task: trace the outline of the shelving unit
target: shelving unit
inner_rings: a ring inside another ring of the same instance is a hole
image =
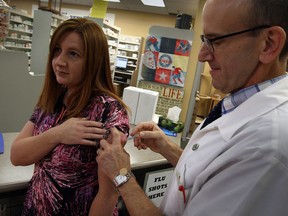
[[[66,17],[60,16],[52,13],[51,16],[52,14],[51,19],[51,24],[50,35],[51,37],[53,33],[57,26],[61,24],[61,23],[67,19]]]
[[[22,51],[26,52],[26,53],[30,58],[31,52],[32,41],[33,27],[33,17],[27,14],[17,10],[12,9],[10,13],[9,29],[8,36],[5,41],[4,44],[5,48],[9,50]]]
[[[124,86],[123,87],[123,88],[130,85],[132,77],[133,74],[138,67],[140,62],[141,52],[142,48],[142,44],[143,38],[141,37],[132,36],[124,35],[120,35],[119,43],[118,48],[117,57],[121,59],[126,59],[127,63],[125,67],[123,68],[115,66],[114,82],[118,83]]]
[[[68,18],[64,17],[52,13],[52,12],[40,10],[36,10],[34,11],[33,34],[32,39],[31,62],[31,67],[30,71],[34,73],[36,75],[45,74],[47,59],[49,51],[49,45],[51,36],[56,27],[65,20]]]
[[[117,55],[119,40],[119,38],[121,30],[120,28],[112,25],[105,21],[104,20],[102,28],[107,38],[109,50],[110,58],[111,70],[112,74],[112,79],[114,79],[115,68],[115,64]]]

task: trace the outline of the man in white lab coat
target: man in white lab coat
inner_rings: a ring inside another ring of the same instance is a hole
[[[161,154],[176,167],[164,197],[160,209],[156,208],[145,195],[136,181],[127,174],[127,178],[116,186],[125,203],[130,215],[144,215],[227,216],[288,216],[288,79],[286,71],[288,47],[287,41],[288,27],[288,0],[207,0],[203,10],[203,33],[201,37],[203,44],[199,52],[198,60],[209,63],[213,86],[228,95],[221,104],[221,117],[206,126],[200,125],[193,134],[184,151],[170,141],[156,125],[150,122],[142,123],[136,126],[131,134],[139,136],[133,141],[139,149],[148,147],[152,150]],[[100,166],[112,181],[122,171],[130,170],[129,157],[121,147],[118,134],[112,129],[113,144],[102,140],[97,160]]]

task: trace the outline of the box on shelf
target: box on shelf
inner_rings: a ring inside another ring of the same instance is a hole
[[[123,95],[123,100],[131,110],[132,114],[130,119],[130,123],[132,124],[136,124],[140,122],[147,121],[152,121],[154,116],[157,104],[159,93],[159,92],[143,89],[131,86],[124,88]]]

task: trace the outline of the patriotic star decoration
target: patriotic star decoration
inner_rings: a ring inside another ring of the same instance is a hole
[[[163,72],[160,74],[159,73],[160,79],[161,80],[166,80],[167,75]]]

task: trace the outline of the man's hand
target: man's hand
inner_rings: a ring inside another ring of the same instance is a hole
[[[121,143],[121,136],[117,129],[115,128],[111,128],[110,131],[110,136],[112,139],[112,143],[109,143],[107,140],[103,139],[100,142],[100,147],[97,151],[97,155],[96,159],[98,163],[99,166],[108,177],[112,180],[116,177],[115,176],[119,174],[120,169],[125,168],[128,170],[131,170],[130,159],[130,155],[126,152]]]
[[[134,136],[134,146],[138,148],[139,150],[142,149],[147,149],[148,146],[152,151],[153,151],[157,153],[161,153],[163,148],[165,148],[165,147],[169,141],[167,137],[164,133],[157,125],[155,122],[151,121],[152,122],[146,122],[140,123],[135,127],[131,133],[131,136]]]

